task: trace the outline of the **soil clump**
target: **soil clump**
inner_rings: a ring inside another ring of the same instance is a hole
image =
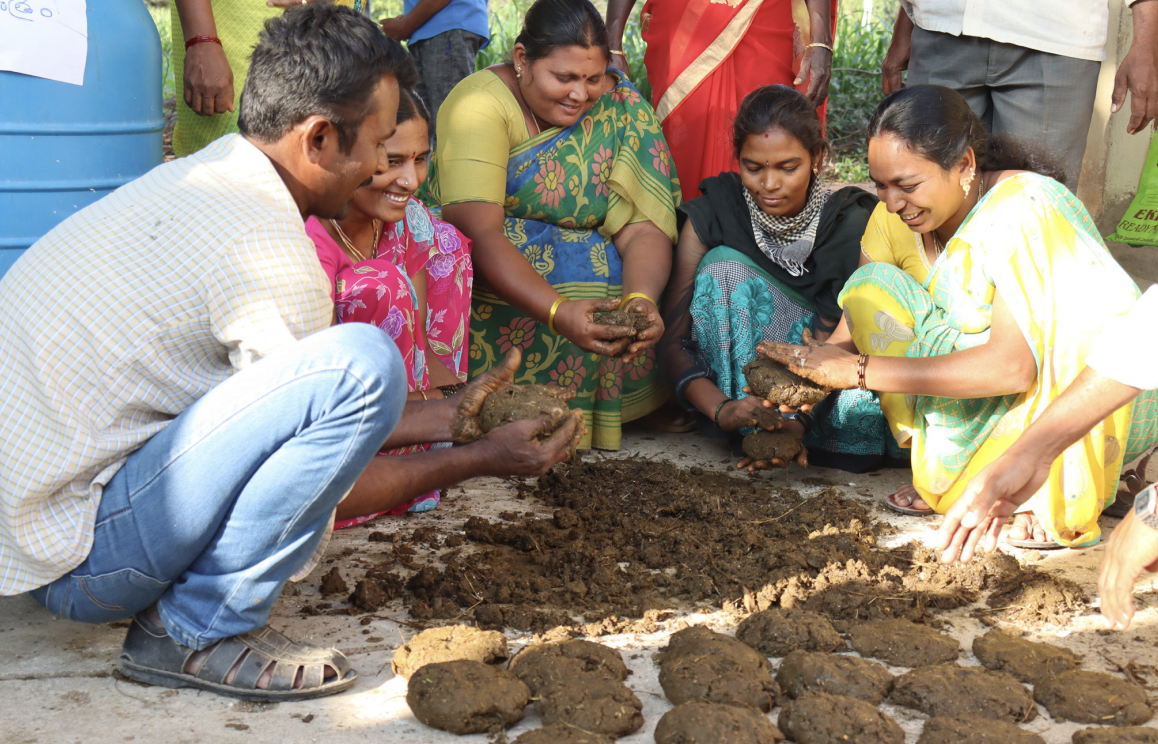
[[[1027,689],[1011,676],[1002,672],[992,672],[974,667],[963,667],[952,663],[916,669],[895,678],[889,701],[900,706],[916,709],[934,717],[967,715],[1019,723],[1033,720],[1037,714],[1037,709]]]
[[[558,396],[559,389],[542,385],[512,385],[502,390],[488,395],[484,402],[478,417],[479,426],[483,432],[489,432],[501,426],[521,420],[536,418],[546,414],[550,420],[544,432],[544,436],[551,433],[562,424],[569,414],[568,404]]]
[[[643,726],[642,704],[636,695],[621,682],[592,675],[582,675],[570,679],[551,683],[540,689],[535,700],[535,708],[545,725],[566,725],[613,738],[621,737],[639,730]]]
[[[513,744],[611,744],[612,739],[593,733],[579,730],[572,726],[560,725],[552,725],[527,731],[514,740]]]
[[[463,660],[428,664],[410,678],[406,697],[407,703],[419,721],[429,726],[459,734],[499,731],[522,719],[531,693],[524,684],[506,670],[476,661]]]
[[[871,704],[854,698],[824,693],[811,693],[784,705],[779,716],[779,727],[795,744],[903,744],[905,740],[904,732],[898,724]]]
[[[636,334],[640,331],[646,329],[649,324],[647,314],[620,310],[602,312],[596,312],[592,314],[592,322],[599,325],[625,327],[633,330]]]
[[[1071,744],[1158,744],[1158,729],[1146,727],[1114,727],[1112,728],[1093,728],[1080,730],[1074,733]]]
[[[775,744],[784,740],[784,734],[762,714],[750,708],[700,702],[688,702],[677,706],[665,713],[657,725],[654,736],[656,744]]]
[[[849,634],[852,647],[863,656],[877,658],[891,665],[913,668],[952,662],[958,658],[960,647],[956,640],[929,627],[914,624],[905,620],[895,620],[869,623],[851,628]]]
[[[817,651],[833,651],[844,646],[844,642],[828,620],[817,613],[796,609],[775,608],[755,613],[740,623],[735,638],[768,656],[783,657],[796,650]]]
[[[1031,642],[994,628],[982,636],[975,638],[972,644],[973,653],[987,669],[1007,672],[1023,682],[1034,684],[1038,680],[1077,668],[1081,658],[1068,649],[1050,644]]]
[[[1072,581],[1035,569],[1027,569],[1021,576],[1007,575],[998,581],[987,601],[989,608],[1002,609],[999,614],[990,613],[990,615],[1019,623],[1065,625],[1069,619],[1089,605],[1089,598],[1081,587]]]
[[[758,429],[742,438],[742,449],[745,454],[757,460],[768,461],[777,459],[791,463],[803,447],[801,438],[789,432],[783,431],[769,431]]]
[[[728,636],[698,626],[679,631],[672,636],[668,646],[661,654],[659,681],[668,699],[675,705],[691,701],[698,701],[750,707],[765,712],[771,711],[779,692],[766,658],[748,646]]]
[[[785,366],[761,355],[746,365],[742,370],[749,387],[754,395],[768,400],[776,406],[783,405],[797,408],[803,405],[816,405],[828,395],[828,390],[791,372]]]
[[[794,651],[784,658],[776,672],[776,680],[782,691],[791,698],[798,698],[810,692],[822,692],[856,698],[875,705],[883,701],[893,686],[893,675],[879,663],[853,656],[805,651]]]
[[[528,647],[514,656],[508,668],[536,694],[553,683],[565,682],[586,676],[618,682],[625,680],[629,672],[618,651],[594,642],[575,639],[560,642],[539,644]]]
[[[494,631],[483,631],[466,625],[457,625],[427,629],[416,635],[396,650],[392,663],[394,673],[406,679],[426,664],[462,660],[471,660],[491,665],[501,665],[509,656],[506,638],[502,633]]]
[[[1034,687],[1034,698],[1054,716],[1081,723],[1110,724],[1120,726],[1136,726],[1149,720],[1154,715],[1145,690],[1139,686],[1107,674],[1081,670],[1071,670],[1039,681]]]
[[[1037,734],[1023,729],[1012,723],[973,716],[959,716],[955,717],[938,717],[927,720],[917,744],[1045,744],[1044,740]]]
[[[320,586],[321,595],[325,597],[334,595],[345,594],[349,592],[349,586],[342,576],[338,568],[336,566],[323,576]]]

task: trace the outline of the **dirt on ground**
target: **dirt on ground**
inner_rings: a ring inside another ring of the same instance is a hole
[[[1034,699],[1041,704],[1055,717],[1083,723],[1111,724],[1121,726],[1134,726],[1144,723],[1152,718],[1153,714],[1146,692],[1142,687],[1104,673],[1080,670],[1071,670],[1039,681],[1034,688]]]
[[[815,651],[833,651],[845,646],[844,641],[824,616],[806,610],[773,608],[752,614],[739,624],[736,634],[736,638],[764,654],[773,657],[783,657],[796,650]]]
[[[783,431],[768,431],[757,429],[743,438],[742,443],[742,449],[745,454],[757,460],[768,461],[777,459],[791,463],[803,447],[801,438],[789,432]]]
[[[881,703],[887,696],[893,685],[893,675],[879,663],[853,656],[820,652],[794,651],[784,658],[776,673],[777,683],[785,694],[792,698],[798,698],[811,692],[822,692],[856,698],[875,705]]]
[[[1110,728],[1093,728],[1081,730],[1074,733],[1072,740],[1072,744],[1158,744],[1158,729],[1138,727],[1112,727]]]
[[[762,714],[750,708],[700,702],[686,702],[666,712],[657,725],[654,736],[656,744],[776,744],[784,739],[783,733]]]
[[[870,622],[853,628],[849,632],[850,642],[853,648],[863,656],[879,659],[891,665],[913,668],[956,661],[960,650],[958,641],[927,626],[916,625],[905,620]]]
[[[543,434],[548,434],[565,421],[569,412],[566,402],[559,397],[559,389],[542,385],[514,385],[487,396],[478,417],[479,426],[484,433],[513,422],[536,418],[545,414],[550,422]]]
[[[527,731],[514,740],[513,744],[611,744],[613,740],[600,735],[580,730],[572,726],[560,725],[553,725]]]
[[[475,661],[466,660],[428,664],[409,679],[406,701],[418,720],[429,726],[458,734],[501,731],[523,718],[525,709],[531,697],[530,690],[512,674],[504,669]]]
[[[668,463],[629,459],[565,463],[535,481],[519,484],[519,499],[544,504],[554,512],[550,518],[507,512],[498,521],[471,516],[460,531],[422,527],[409,534],[372,532],[360,561],[369,568],[345,607],[325,603],[303,609],[304,614],[375,612],[400,595],[415,623],[465,619],[487,629],[545,632],[563,626],[590,636],[627,632],[654,632],[669,611],[716,604],[740,616],[773,608],[808,610],[825,616],[839,633],[868,621],[900,618],[937,626],[936,612],[970,605],[993,588],[1054,587],[1028,618],[1025,605],[986,611],[991,618],[1010,612],[1036,623],[1065,620],[1075,603],[1086,601],[1051,574],[1024,567],[1008,555],[994,552],[965,566],[943,567],[930,550],[914,544],[880,549],[877,535],[889,528],[874,523],[868,510],[832,486],[806,496],[753,478],[700,469],[681,470]]]
[[[953,664],[944,664],[916,669],[895,678],[889,701],[896,705],[915,709],[934,717],[967,715],[1019,723],[1033,720],[1037,715],[1037,709],[1027,689],[1012,676],[1001,672],[993,672],[975,667],[966,667]]]
[[[831,744],[835,742],[848,742],[852,744],[903,744],[905,740],[904,732],[898,724],[884,713],[869,703],[849,697],[824,693],[811,693],[784,705],[779,717],[779,726],[788,738],[797,744]]]
[[[487,664],[502,664],[509,656],[506,637],[497,631],[484,631],[469,626],[458,625],[426,629],[398,648],[392,662],[392,671],[408,680],[416,670],[430,663],[463,660],[472,660]]]
[[[917,744],[1045,744],[1044,740],[1035,733],[1025,730],[1012,723],[973,716],[933,717],[926,722]]]
[[[1007,672],[1023,682],[1034,684],[1039,680],[1076,668],[1080,665],[1081,658],[1068,649],[1050,644],[1032,642],[994,628],[984,635],[974,639],[972,649],[975,656],[987,669]]]
[[[815,405],[824,399],[828,394],[827,390],[789,371],[785,366],[766,357],[760,356],[747,364],[742,370],[749,387],[754,395],[768,400],[777,406],[782,405],[798,408],[804,405]]]
[[[587,676],[621,682],[627,678],[629,672],[618,651],[594,642],[577,639],[558,642],[538,644],[527,647],[512,659],[508,668],[536,694],[547,685]]]
[[[701,627],[692,627],[677,632],[672,637],[667,648],[659,655],[660,670],[659,681],[668,699],[675,705],[691,701],[697,701],[750,707],[764,712],[771,711],[780,692],[771,674],[771,668],[766,657],[733,638]]]

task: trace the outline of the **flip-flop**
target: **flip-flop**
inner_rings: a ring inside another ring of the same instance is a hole
[[[896,495],[896,492],[886,497],[885,505],[888,509],[901,514],[909,516],[926,517],[936,513],[932,508],[926,509],[916,509],[909,507],[904,507],[894,503],[893,499]]]
[[[1134,495],[1126,491],[1119,491],[1114,502],[1102,511],[1102,515],[1120,519],[1124,518],[1133,509],[1134,503]]]
[[[1084,550],[1095,546],[1101,542],[1101,536],[1091,543],[1078,546],[1066,546],[1057,541],[1049,540],[1040,541],[1031,539],[1021,540],[1012,539],[1007,537],[1006,541],[1010,546],[1022,549],[1045,550],[1059,550],[1065,548],[1069,548],[1075,550]]]

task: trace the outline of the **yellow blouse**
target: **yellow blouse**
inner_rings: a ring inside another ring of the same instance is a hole
[[[894,265],[907,273],[924,286],[931,269],[920,235],[910,230],[898,216],[889,212],[884,202],[879,202],[872,214],[861,242],[862,252],[872,261]]]
[[[431,194],[440,205],[468,202],[484,202],[505,205],[508,160],[511,151],[531,138],[523,112],[507,84],[494,71],[482,70],[469,76],[456,85],[439,108],[437,119],[437,146],[434,157],[438,172],[437,193]],[[624,225],[647,221],[650,217],[636,204],[631,202],[632,212]],[[558,132],[558,128],[550,128],[542,133]]]

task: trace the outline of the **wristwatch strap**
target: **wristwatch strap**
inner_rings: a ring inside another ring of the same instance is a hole
[[[1155,513],[1156,485],[1152,484],[1136,496],[1134,504],[1134,509],[1136,517],[1144,524],[1153,529],[1158,530],[1158,517]]]

